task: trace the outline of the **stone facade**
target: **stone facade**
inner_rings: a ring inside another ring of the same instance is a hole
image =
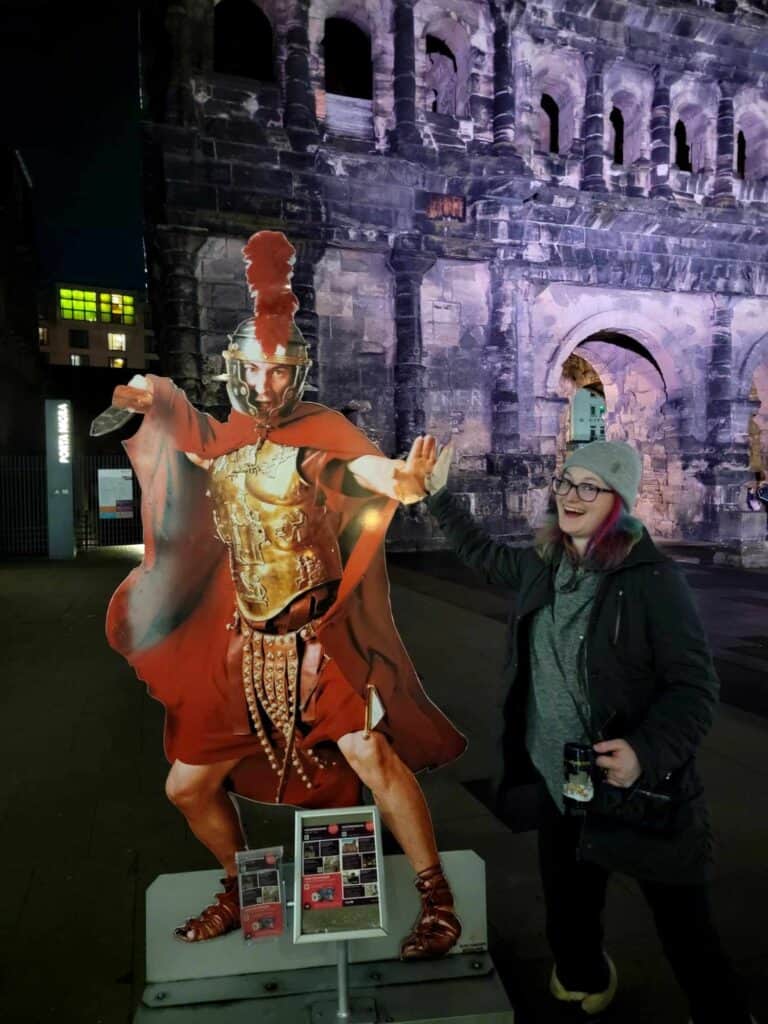
[[[497,534],[523,537],[547,502],[547,483],[569,441],[569,398],[586,383],[605,396],[605,436],[635,442],[645,465],[639,512],[657,536],[718,542],[730,560],[758,562],[768,553],[745,509],[745,483],[768,463],[768,18],[757,3],[541,0],[535,4],[512,0],[263,0],[179,0],[173,4],[146,3],[143,15],[147,240],[154,314],[165,368],[205,407],[219,408],[223,394],[213,382],[227,334],[249,311],[239,251],[247,235],[261,228],[282,228],[299,249],[294,284],[302,306],[298,319],[314,353],[313,382],[326,403],[350,408],[388,454],[403,453],[415,434],[428,428],[457,446],[454,487]],[[326,91],[325,53],[335,53],[329,19],[349,21],[370,40],[370,66],[357,96]],[[272,32],[274,63],[243,79],[214,64],[216,36],[242,16],[242,34]],[[423,514],[411,509],[399,518],[399,544],[439,544]]]

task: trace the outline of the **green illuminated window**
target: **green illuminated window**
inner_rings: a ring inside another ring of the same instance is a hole
[[[61,288],[59,292],[59,311],[61,319],[74,320],[80,320],[92,322],[98,321],[96,292],[80,289],[67,289]]]
[[[120,293],[102,292],[73,288],[59,288],[59,314],[62,319],[71,320],[81,320],[92,322],[117,323],[131,325],[136,323],[135,297]]]
[[[135,301],[132,296],[116,293],[100,292],[99,297],[99,319],[103,322],[130,324],[135,324]]]

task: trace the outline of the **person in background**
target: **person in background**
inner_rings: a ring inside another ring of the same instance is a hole
[[[709,815],[696,765],[696,753],[711,725],[718,696],[718,681],[703,629],[686,582],[675,564],[657,549],[641,522],[631,516],[641,478],[641,456],[625,443],[597,441],[572,452],[551,484],[550,512],[530,547],[515,548],[493,540],[447,491],[450,446],[437,455],[434,438],[426,436],[421,453],[429,507],[461,561],[517,594],[508,640],[505,683],[502,789],[525,780],[523,764],[534,768],[540,784],[539,864],[546,908],[546,930],[554,961],[549,989],[556,1000],[577,1005],[589,1016],[608,1007],[617,989],[617,970],[604,948],[602,920],[609,874],[618,870],[636,878],[651,909],[666,956],[689,1001],[693,1024],[751,1024],[746,998],[721,945],[711,913],[712,840]],[[593,796],[574,813],[564,799],[564,745],[581,743],[593,760]]]

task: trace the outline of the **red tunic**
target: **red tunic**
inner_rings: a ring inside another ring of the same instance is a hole
[[[259,426],[252,417],[233,411],[225,424],[197,412],[169,379],[153,377],[154,402],[137,434],[124,444],[141,484],[145,558],[115,592],[106,617],[109,644],[124,655],[166,710],[165,750],[168,760],[203,765],[237,758],[241,759],[231,775],[237,792],[253,799],[273,802],[277,780],[251,730],[239,667],[238,634],[226,628],[233,620],[235,597],[226,548],[214,534],[211,499],[206,495],[207,473],[190,463],[184,451],[211,459],[257,441]],[[297,738],[297,745],[312,748],[363,728],[365,685],[374,684],[386,711],[384,728],[400,758],[414,771],[447,763],[463,752],[467,742],[425,694],[392,620],[383,541],[397,503],[379,495],[352,497],[341,493],[345,463],[363,455],[381,455],[377,448],[342,415],[315,403],[300,403],[268,433],[270,442],[322,451],[325,468],[317,482],[336,517],[345,563],[337,598],[316,629],[329,660],[320,675],[316,701],[316,721],[309,735]],[[339,753],[333,767],[315,770],[309,791],[292,772],[284,794],[284,802],[305,806],[339,806],[356,802],[360,784]]]

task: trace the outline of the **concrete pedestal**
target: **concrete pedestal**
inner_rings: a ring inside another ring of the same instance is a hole
[[[715,564],[733,565],[742,568],[768,568],[768,541],[766,537],[768,526],[765,511],[722,510],[719,514],[718,527],[718,546],[714,558]]]
[[[185,944],[172,938],[175,925],[210,902],[221,872],[212,871],[159,876],[147,891],[147,983],[134,1024],[255,1024],[332,1023],[337,978],[335,942],[294,945],[290,939],[292,911],[289,907],[286,931],[279,939],[247,943],[239,931],[209,943]],[[422,1024],[433,1021],[473,1024],[514,1024],[514,1014],[487,951],[485,865],[473,851],[453,851],[440,855],[452,885],[464,932],[457,948],[443,960],[425,963],[400,963],[398,946],[411,927],[420,907],[410,867],[404,856],[384,857],[390,933],[382,938],[349,942],[350,1007],[358,1021]],[[292,865],[286,865],[287,891],[291,891]]]

